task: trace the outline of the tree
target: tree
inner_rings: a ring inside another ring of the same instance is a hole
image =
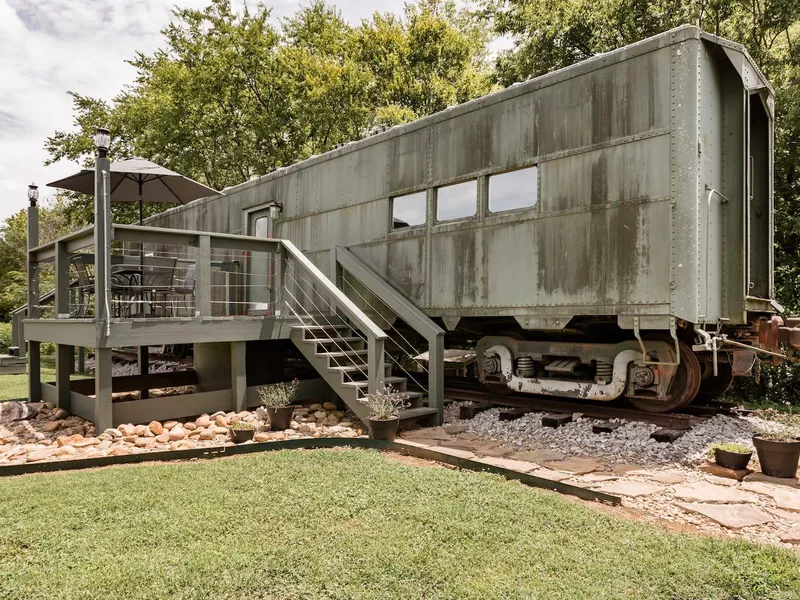
[[[276,26],[269,21],[270,11],[262,5],[236,12],[228,0],[213,0],[205,10],[175,10],[173,23],[163,30],[164,46],[150,56],[139,54],[130,63],[138,70],[135,81],[110,102],[74,94],[75,130],[57,132],[45,143],[52,161],[65,158],[81,162],[91,161],[91,136],[97,122],[109,123],[114,137],[113,156],[139,155],[220,189],[363,137],[376,125],[408,121],[488,92],[493,84],[485,58],[488,39],[472,18],[449,1],[424,0],[408,5],[403,18],[380,13],[354,27],[345,22],[336,8],[316,0]]]

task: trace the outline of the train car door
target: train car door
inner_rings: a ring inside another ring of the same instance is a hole
[[[257,315],[275,314],[272,299],[274,295],[272,290],[274,269],[272,255],[262,252],[249,252],[247,258],[247,289],[248,314]],[[251,211],[247,213],[247,233],[252,236],[269,239],[272,235],[272,223],[268,213],[268,208]]]
[[[747,206],[745,214],[747,237],[748,276],[747,281],[747,296],[768,299],[772,297],[772,281],[773,261],[772,238],[773,217],[772,212],[772,120],[760,93],[750,93],[747,105],[747,122]]]

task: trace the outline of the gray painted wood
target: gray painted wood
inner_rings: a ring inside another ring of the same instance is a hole
[[[97,432],[99,433],[112,426],[113,417],[112,408],[112,352],[111,348],[95,348],[95,397],[93,421]]]
[[[247,395],[246,390],[247,386],[246,367],[246,342],[231,342],[231,386],[232,410],[239,412],[243,411],[247,409]]]
[[[57,394],[56,405],[70,412],[71,395],[70,384],[70,375],[74,367],[74,346],[61,344],[58,343],[56,353],[56,382]]]

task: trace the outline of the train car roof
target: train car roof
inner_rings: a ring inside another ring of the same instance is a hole
[[[322,154],[315,155],[286,167],[281,167],[267,174],[224,189],[221,194],[196,200],[187,204],[171,208],[145,220],[154,221],[167,214],[188,209],[210,201],[223,199],[228,194],[236,193],[339,156],[344,155],[429,126],[532,91],[537,90],[654,50],[690,39],[704,40],[721,47],[742,79],[744,87],[749,90],[768,89],[768,108],[773,111],[774,90],[743,45],[705,32],[696,26],[685,25],[608,52],[599,54],[580,62],[510,86],[464,103],[456,105],[406,124],[391,127],[382,132],[351,142]]]

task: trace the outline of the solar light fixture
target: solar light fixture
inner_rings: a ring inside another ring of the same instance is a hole
[[[273,202],[268,205],[269,218],[273,220],[278,219],[282,211],[282,204],[278,202]]]
[[[94,138],[95,145],[101,157],[105,157],[106,154],[110,146],[111,140],[110,130],[98,126]]]
[[[31,207],[35,207],[39,196],[38,186],[32,183],[28,187],[28,197]]]

